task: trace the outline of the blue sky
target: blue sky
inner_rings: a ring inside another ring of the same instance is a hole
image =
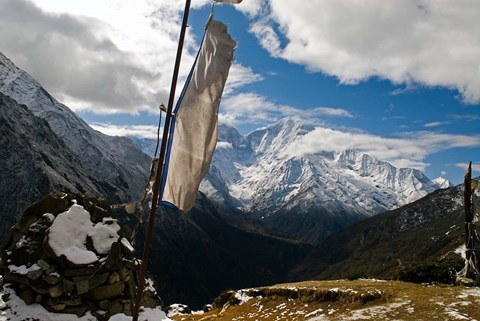
[[[474,175],[480,175],[480,25],[480,2],[464,0],[459,2],[398,0],[389,2],[341,0],[316,0],[297,2],[282,0],[245,0],[239,5],[215,5],[215,17],[226,23],[238,46],[220,112],[220,121],[238,128],[243,134],[287,116],[296,115],[318,126],[317,136],[311,134],[298,146],[309,146],[307,152],[356,148],[397,165],[420,168],[432,179],[441,175],[456,183],[461,183],[467,161],[474,161]],[[138,1],[115,0],[74,2],[49,0],[0,0],[3,9],[0,15],[0,50],[21,68],[30,73],[54,95],[96,128],[110,134],[132,134],[154,137],[157,120],[156,105],[167,100],[183,5],[180,0]],[[210,11],[210,1],[193,0],[178,92],[192,63]]]

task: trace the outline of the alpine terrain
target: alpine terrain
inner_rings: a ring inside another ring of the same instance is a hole
[[[0,167],[0,216],[4,222],[0,234],[4,237],[8,228],[14,224],[24,211],[25,207],[47,195],[59,192],[78,193],[89,193],[106,198],[111,203],[119,201],[138,200],[137,196],[143,192],[147,180],[135,175],[146,172],[145,160],[149,160],[128,138],[110,137],[96,132],[66,107],[60,104],[26,73],[18,69],[5,56],[0,56],[0,88],[27,105],[22,105],[12,98],[0,93],[0,146],[1,150]],[[166,303],[183,302],[197,308],[211,300],[221,291],[229,287],[257,286],[279,282],[289,270],[305,258],[312,248],[299,242],[283,238],[265,228],[258,222],[231,215],[218,209],[200,192],[198,202],[192,211],[183,215],[170,211],[161,211],[155,228],[150,267],[150,272],[157,282],[159,293]],[[118,209],[120,221],[133,222],[133,217],[121,214],[122,209]],[[136,244],[141,248],[144,235],[140,233]],[[38,109],[38,116],[30,109],[30,105]]]
[[[299,140],[315,128],[294,115],[265,128],[254,131],[245,136],[240,135],[236,129],[223,125],[219,128],[219,140],[210,171],[201,186],[201,191],[222,207],[235,211],[240,211],[262,220],[269,226],[294,238],[316,244],[326,236],[356,221],[412,202],[443,186],[432,181],[419,170],[408,168],[398,168],[387,162],[379,160],[359,151],[351,150],[298,155],[295,151]]]
[[[462,260],[460,255],[464,253],[465,231],[464,227],[465,219],[463,204],[463,184],[455,187],[438,190],[417,201],[394,210],[383,213],[355,224],[329,237],[313,252],[291,272],[291,278],[306,280],[314,278],[339,278],[359,276],[390,278],[401,269],[430,260],[434,261],[449,260],[455,261]]]
[[[24,71],[18,68],[6,57],[0,52],[0,93],[10,97],[20,104],[25,105],[35,115],[46,120],[53,131],[61,138],[71,151],[75,153],[85,170],[93,177],[101,181],[106,181],[116,188],[115,197],[112,201],[119,202],[138,200],[142,195],[149,172],[150,166],[150,158],[142,152],[130,139],[123,137],[111,137],[94,130],[66,106],[57,101],[36,81]]]
[[[8,228],[14,224],[27,205],[37,201],[46,195],[61,191],[75,193],[83,193],[88,192],[108,197],[110,192],[116,189],[107,183],[100,183],[88,175],[76,156],[53,131],[45,120],[36,116],[23,105],[19,105],[16,101],[0,93],[0,148],[2,157],[0,159],[0,212],[3,223],[0,228],[0,235],[4,235]]]
[[[169,210],[162,211],[156,223],[149,271],[157,283],[157,290],[166,303],[181,302],[199,308],[224,289],[259,286],[281,282],[289,275],[293,280],[319,276],[319,262],[335,264],[332,243],[324,243],[313,253],[314,247],[331,234],[355,222],[415,201],[440,187],[417,170],[397,167],[355,150],[301,154],[296,149],[299,140],[315,128],[296,117],[289,117],[270,126],[242,136],[236,129],[221,124],[219,130],[219,139],[210,172],[202,183],[197,203],[192,211],[183,215]],[[0,53],[0,145],[2,153],[0,173],[1,189],[0,213],[9,227],[28,204],[48,194],[62,191],[99,194],[112,203],[139,200],[146,184],[151,159],[128,138],[106,136],[92,129],[68,108],[57,101],[31,77]],[[423,223],[415,209],[405,224]],[[383,216],[376,216],[366,221],[381,220]],[[142,245],[142,231],[136,243]],[[347,251],[339,260],[349,255]]]

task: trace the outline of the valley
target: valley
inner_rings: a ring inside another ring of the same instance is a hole
[[[156,222],[149,273],[156,283],[156,289],[166,305],[182,302],[197,310],[227,289],[251,288],[286,282],[364,277],[390,279],[404,267],[427,260],[461,260],[459,249],[463,241],[462,189],[441,178],[432,180],[416,169],[397,167],[355,149],[309,153],[295,150],[300,141],[315,128],[294,115],[244,135],[232,127],[221,123],[217,147],[210,170],[201,185],[194,208],[187,214],[161,208]],[[104,198],[112,205],[139,201],[144,192],[151,159],[145,152],[151,150],[151,141],[108,136],[94,130],[71,110],[53,97],[34,79],[0,53],[0,145],[2,152],[0,175],[0,215],[5,224],[0,229],[2,238],[28,205],[47,195],[62,192],[97,195]],[[381,287],[382,296],[367,302],[320,301],[301,307],[297,301],[290,301],[291,287],[302,287],[325,294],[334,284],[366,295],[377,288],[373,281],[327,281],[320,283],[319,282],[273,287],[289,297],[256,298],[226,307],[222,306],[202,316],[210,320],[254,319],[262,315],[267,320],[338,320],[384,313],[388,316],[400,315],[407,321],[414,310],[426,319],[434,312],[478,317],[469,305],[460,305],[456,300],[462,296],[477,302],[478,293],[467,289],[444,287],[424,287],[393,282],[384,284],[396,291]],[[133,227],[136,216],[120,206],[116,209],[121,221]],[[422,295],[437,298],[443,305],[422,306]],[[143,229],[137,237],[137,257],[141,256],[141,246],[145,237]],[[176,320],[198,320],[199,316],[176,316]],[[404,297],[416,291],[419,295],[408,302]],[[304,311],[295,315],[286,313],[290,311]]]

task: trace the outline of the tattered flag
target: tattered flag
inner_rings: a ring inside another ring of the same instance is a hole
[[[207,25],[202,44],[193,67],[189,75],[185,86],[173,113],[160,192],[160,204],[170,206],[187,212],[193,207],[201,180],[208,172],[217,140],[218,109],[229,70],[233,60],[233,53],[236,43],[227,32],[227,27],[221,22],[211,19]]]

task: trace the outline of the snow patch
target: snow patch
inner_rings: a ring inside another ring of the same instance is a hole
[[[410,304],[412,302],[409,300],[405,301],[396,302],[392,303],[381,306],[375,306],[357,310],[352,312],[352,315],[343,319],[344,321],[351,320],[370,320],[375,319],[376,316],[380,316],[385,317],[385,314],[393,311],[403,306]]]
[[[110,218],[106,217],[108,218],[103,218],[102,222],[97,223],[93,228],[88,234],[92,239],[93,245],[98,254],[107,254],[110,250],[113,243],[117,242],[119,238],[118,231],[120,231],[120,227],[115,219]]]
[[[60,321],[97,321],[97,318],[93,316],[89,311],[84,316],[80,317],[74,314],[58,313],[49,312],[39,304],[35,304],[27,305],[23,300],[18,297],[13,289],[9,288],[7,283],[0,293],[0,310],[2,311],[0,315],[0,321],[15,320],[37,320]],[[150,320],[163,321],[171,321],[159,307],[154,309],[148,308],[142,308],[139,317],[139,321],[146,321]],[[131,321],[133,318],[122,313],[111,316],[108,321]],[[4,294],[10,295],[7,302],[3,302]]]
[[[103,255],[109,252],[113,243],[118,241],[119,237],[117,232],[120,231],[120,227],[115,219],[111,218],[104,218],[101,222],[94,224],[91,220],[90,213],[80,205],[74,204],[66,211],[57,215],[49,229],[48,240],[49,245],[57,256],[63,255],[71,262],[78,265],[85,265],[97,262],[98,258],[94,252],[87,249],[86,244],[88,236],[92,239],[93,246],[96,252]]]
[[[253,297],[248,295],[247,293],[248,289],[244,290],[241,290],[236,292],[235,294],[235,298],[240,301],[239,305],[241,305],[247,302],[253,298]]]
[[[233,149],[233,147],[232,143],[223,141],[219,142],[218,141],[216,147],[219,148],[229,149]]]
[[[43,213],[43,217],[47,218],[47,220],[48,218],[50,222],[53,222],[55,220],[55,216],[53,214],[49,213],[45,213],[44,215]]]
[[[90,219],[90,213],[85,210],[82,206],[74,204],[65,212],[58,214],[51,227],[50,228],[48,236],[48,243],[57,256],[63,255],[71,262],[79,265],[95,263],[98,259],[95,253],[86,249],[86,242],[87,236],[92,228],[93,224]]]
[[[130,242],[124,237],[121,240],[122,245],[124,245],[127,250],[131,252],[134,252],[134,249]]]
[[[464,259],[466,259],[465,252],[465,244],[464,244],[460,246],[454,250],[454,254],[455,253],[459,255]]]
[[[11,272],[22,275],[25,275],[29,273],[29,272],[36,271],[41,269],[40,265],[39,267],[36,263],[27,268],[25,265],[17,266],[13,265],[9,265],[8,268]]]

